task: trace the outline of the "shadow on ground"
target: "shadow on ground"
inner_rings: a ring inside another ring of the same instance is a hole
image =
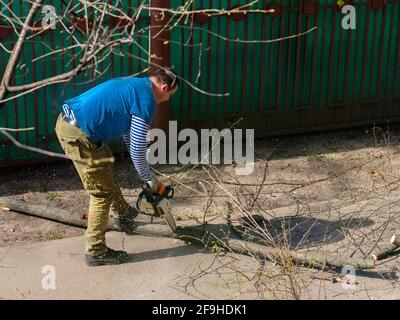
[[[203,249],[198,246],[195,246],[189,244],[183,245],[178,247],[172,248],[161,249],[143,252],[137,253],[130,253],[128,263],[135,263],[143,261],[152,260],[157,260],[182,256],[186,256],[198,253],[199,252],[204,252],[208,253],[210,251],[207,249]]]
[[[342,241],[345,237],[344,232],[350,229],[358,229],[367,227],[374,224],[373,220],[366,218],[356,218],[336,220],[329,220],[310,217],[292,216],[276,217],[269,220],[258,218],[257,223],[264,231],[264,234],[268,235],[272,238],[275,245],[288,247],[290,249],[294,250],[315,247],[324,244],[331,244]],[[260,239],[266,239],[266,237],[260,237],[262,232],[258,232],[255,227],[251,227],[249,223],[244,223],[245,231],[251,236]]]

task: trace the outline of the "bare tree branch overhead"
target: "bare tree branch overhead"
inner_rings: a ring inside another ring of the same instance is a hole
[[[100,75],[107,67],[100,64],[112,53],[124,56],[128,54],[122,51],[120,45],[130,45],[149,58],[144,59],[134,54],[131,59],[140,59],[149,66],[159,66],[155,61],[151,61],[150,57],[155,57],[156,53],[151,53],[138,43],[138,39],[162,39],[162,31],[166,29],[170,31],[176,29],[190,29],[207,32],[212,36],[227,42],[233,42],[252,45],[277,42],[304,36],[319,29],[316,26],[297,34],[289,34],[285,37],[273,39],[261,39],[251,40],[233,39],[223,34],[219,34],[200,27],[194,27],[189,24],[195,15],[204,15],[208,17],[217,16],[243,15],[252,13],[263,15],[274,13],[274,9],[264,10],[250,8],[260,1],[252,1],[237,8],[207,8],[200,10],[192,10],[193,1],[188,1],[180,8],[168,10],[147,5],[143,3],[136,8],[128,8],[119,1],[114,5],[105,0],[92,2],[82,0],[73,6],[72,1],[62,1],[65,10],[54,15],[55,30],[51,26],[43,27],[37,21],[33,23],[33,17],[46,5],[46,1],[32,1],[31,10],[26,18],[18,16],[4,0],[0,0],[2,6],[1,17],[18,36],[18,42],[13,46],[1,43],[0,50],[5,54],[10,54],[7,67],[2,77],[0,88],[0,104],[31,93],[38,89],[55,84],[68,82],[85,72],[90,72],[92,80]],[[23,67],[32,70],[34,65],[47,57],[55,57],[61,54],[69,58],[68,65],[76,65],[72,69],[61,74],[55,74],[31,83],[25,83],[18,85],[10,85],[11,81],[16,69],[19,65],[21,49],[26,41],[43,42],[40,36],[47,32],[53,32],[66,33],[71,40],[71,44],[59,49],[51,48],[46,44],[49,50],[43,54],[35,53],[30,63],[26,62]],[[189,79],[181,78],[185,83],[202,94],[220,97],[227,96],[230,92],[212,92],[200,87]],[[138,27],[138,21],[149,15],[156,15],[159,25]],[[189,46],[189,44],[173,41],[168,41],[172,46]],[[152,28],[160,29],[157,33],[150,36],[150,32]],[[173,14],[170,19],[165,20],[165,13]],[[201,43],[191,45],[202,47]],[[200,53],[205,50],[201,48]]]

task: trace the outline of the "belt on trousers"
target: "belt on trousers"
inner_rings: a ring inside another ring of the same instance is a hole
[[[63,111],[61,115],[63,119],[63,120],[72,125],[75,127],[79,128],[80,130],[80,127],[76,120],[70,119],[67,114]]]

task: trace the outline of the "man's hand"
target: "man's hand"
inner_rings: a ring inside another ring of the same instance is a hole
[[[165,193],[166,189],[165,185],[161,182],[155,179],[148,182],[147,181],[147,185],[152,189],[152,191],[161,195],[163,195]]]

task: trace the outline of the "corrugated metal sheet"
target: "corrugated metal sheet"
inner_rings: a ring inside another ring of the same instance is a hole
[[[22,143],[53,151],[61,151],[54,133],[54,126],[58,115],[61,110],[63,100],[81,93],[93,86],[113,77],[130,75],[139,72],[147,67],[142,61],[133,59],[128,55],[138,55],[147,60],[146,54],[135,46],[124,45],[119,48],[126,56],[122,56],[117,52],[99,63],[99,72],[105,73],[96,80],[91,80],[93,76],[89,73],[83,73],[69,83],[52,85],[0,105],[0,127],[20,128],[35,127],[34,131],[16,133],[15,137]],[[20,59],[12,85],[19,85],[36,81],[72,70],[75,66],[75,61],[71,58],[80,52],[75,48],[64,54],[58,53],[32,63],[32,57],[37,57],[53,50],[61,49],[74,44],[73,39],[58,24],[56,29],[45,33],[38,37],[44,41],[44,45],[41,41],[27,41],[23,47]],[[6,166],[14,163],[18,164],[30,162],[35,159],[41,159],[45,156],[14,147],[11,143],[0,135],[0,166]],[[14,12],[20,16],[26,16],[29,11],[31,4],[25,1],[14,1],[11,6]],[[0,49],[0,75],[4,71],[9,55]],[[16,41],[16,35],[13,33],[0,41],[8,47]],[[128,8],[137,7],[140,2],[139,0],[128,0],[123,2],[127,12],[129,12]],[[66,9],[61,5],[61,1],[44,1],[44,3],[53,5],[59,13]],[[148,37],[137,37],[138,44],[148,51]],[[33,21],[41,21],[40,9]],[[77,39],[83,39],[79,32],[73,33]],[[146,25],[148,21],[142,19],[141,24]],[[110,26],[112,21],[106,21]],[[80,3],[76,0],[74,4]]]
[[[256,13],[212,16],[197,14],[189,17],[186,24],[171,31],[170,38],[170,60],[177,73],[207,91],[221,93],[230,92],[229,98],[212,97],[198,93],[184,85],[172,102],[172,118],[179,121],[180,127],[205,128],[213,127],[220,128],[227,127],[238,119],[243,118],[238,127],[255,128],[257,136],[262,136],[349,127],[400,120],[400,0],[390,0],[352,1],[357,13],[357,30],[345,30],[341,27],[342,15],[334,1],[323,0],[317,1],[283,0],[274,2],[260,1],[251,9],[267,9],[274,5],[278,14],[269,15]],[[16,135],[21,142],[51,150],[59,150],[53,133],[54,123],[64,97],[70,97],[86,90],[97,83],[116,76],[132,74],[146,68],[145,64],[129,57],[115,54],[101,63],[100,70],[109,67],[100,79],[86,83],[91,75],[81,75],[70,84],[47,87],[5,104],[0,110],[0,127],[36,127],[35,131]],[[74,68],[69,54],[58,54],[35,64],[31,64],[32,56],[49,52],[47,47],[38,42],[29,42],[24,47],[20,65],[26,64],[26,68],[18,68],[14,84],[27,83]],[[15,161],[43,157],[15,148],[3,139],[0,145],[0,165],[7,165]],[[235,8],[249,1],[227,0],[195,0],[192,9],[209,8]],[[61,48],[73,42],[70,38],[58,28],[43,35],[46,44],[53,48]],[[249,40],[273,39],[294,35],[307,31],[317,25],[318,30],[300,37],[273,43],[254,43],[244,44],[222,38]],[[26,16],[29,4],[23,1],[13,1],[13,9],[22,16]],[[122,52],[137,54],[146,59],[144,52],[125,46]],[[141,46],[148,50],[148,37],[144,35],[137,38]],[[1,50],[0,63],[0,73],[4,68],[8,56]],[[171,0],[171,7],[176,8],[185,4],[185,0]],[[129,0],[122,2],[129,7],[136,7],[140,1]],[[0,41],[4,43],[17,40],[14,35]],[[48,1],[59,8],[59,1]]]
[[[227,15],[210,17],[198,15],[188,22],[187,28],[172,31],[171,64],[175,65],[179,73],[204,89],[214,92],[232,94],[227,98],[218,98],[206,96],[186,87],[174,102],[173,115],[183,127],[205,128],[210,127],[225,127],[242,117],[241,127],[255,128],[258,136],[292,133],[347,127],[400,119],[400,87],[399,83],[400,45],[400,4],[399,0],[377,1],[351,1],[356,9],[356,30],[343,30],[342,25],[343,16],[335,1],[313,1],[283,0],[278,2],[279,16],[252,13],[245,15]],[[215,33],[234,40],[276,39],[302,33],[316,26],[318,30],[301,37],[268,44],[246,44],[220,39]],[[249,1],[204,0],[195,2],[195,9],[214,7],[236,8]],[[267,9],[276,4],[266,1],[260,1],[251,9]],[[186,1],[174,0],[173,6],[181,5]]]

